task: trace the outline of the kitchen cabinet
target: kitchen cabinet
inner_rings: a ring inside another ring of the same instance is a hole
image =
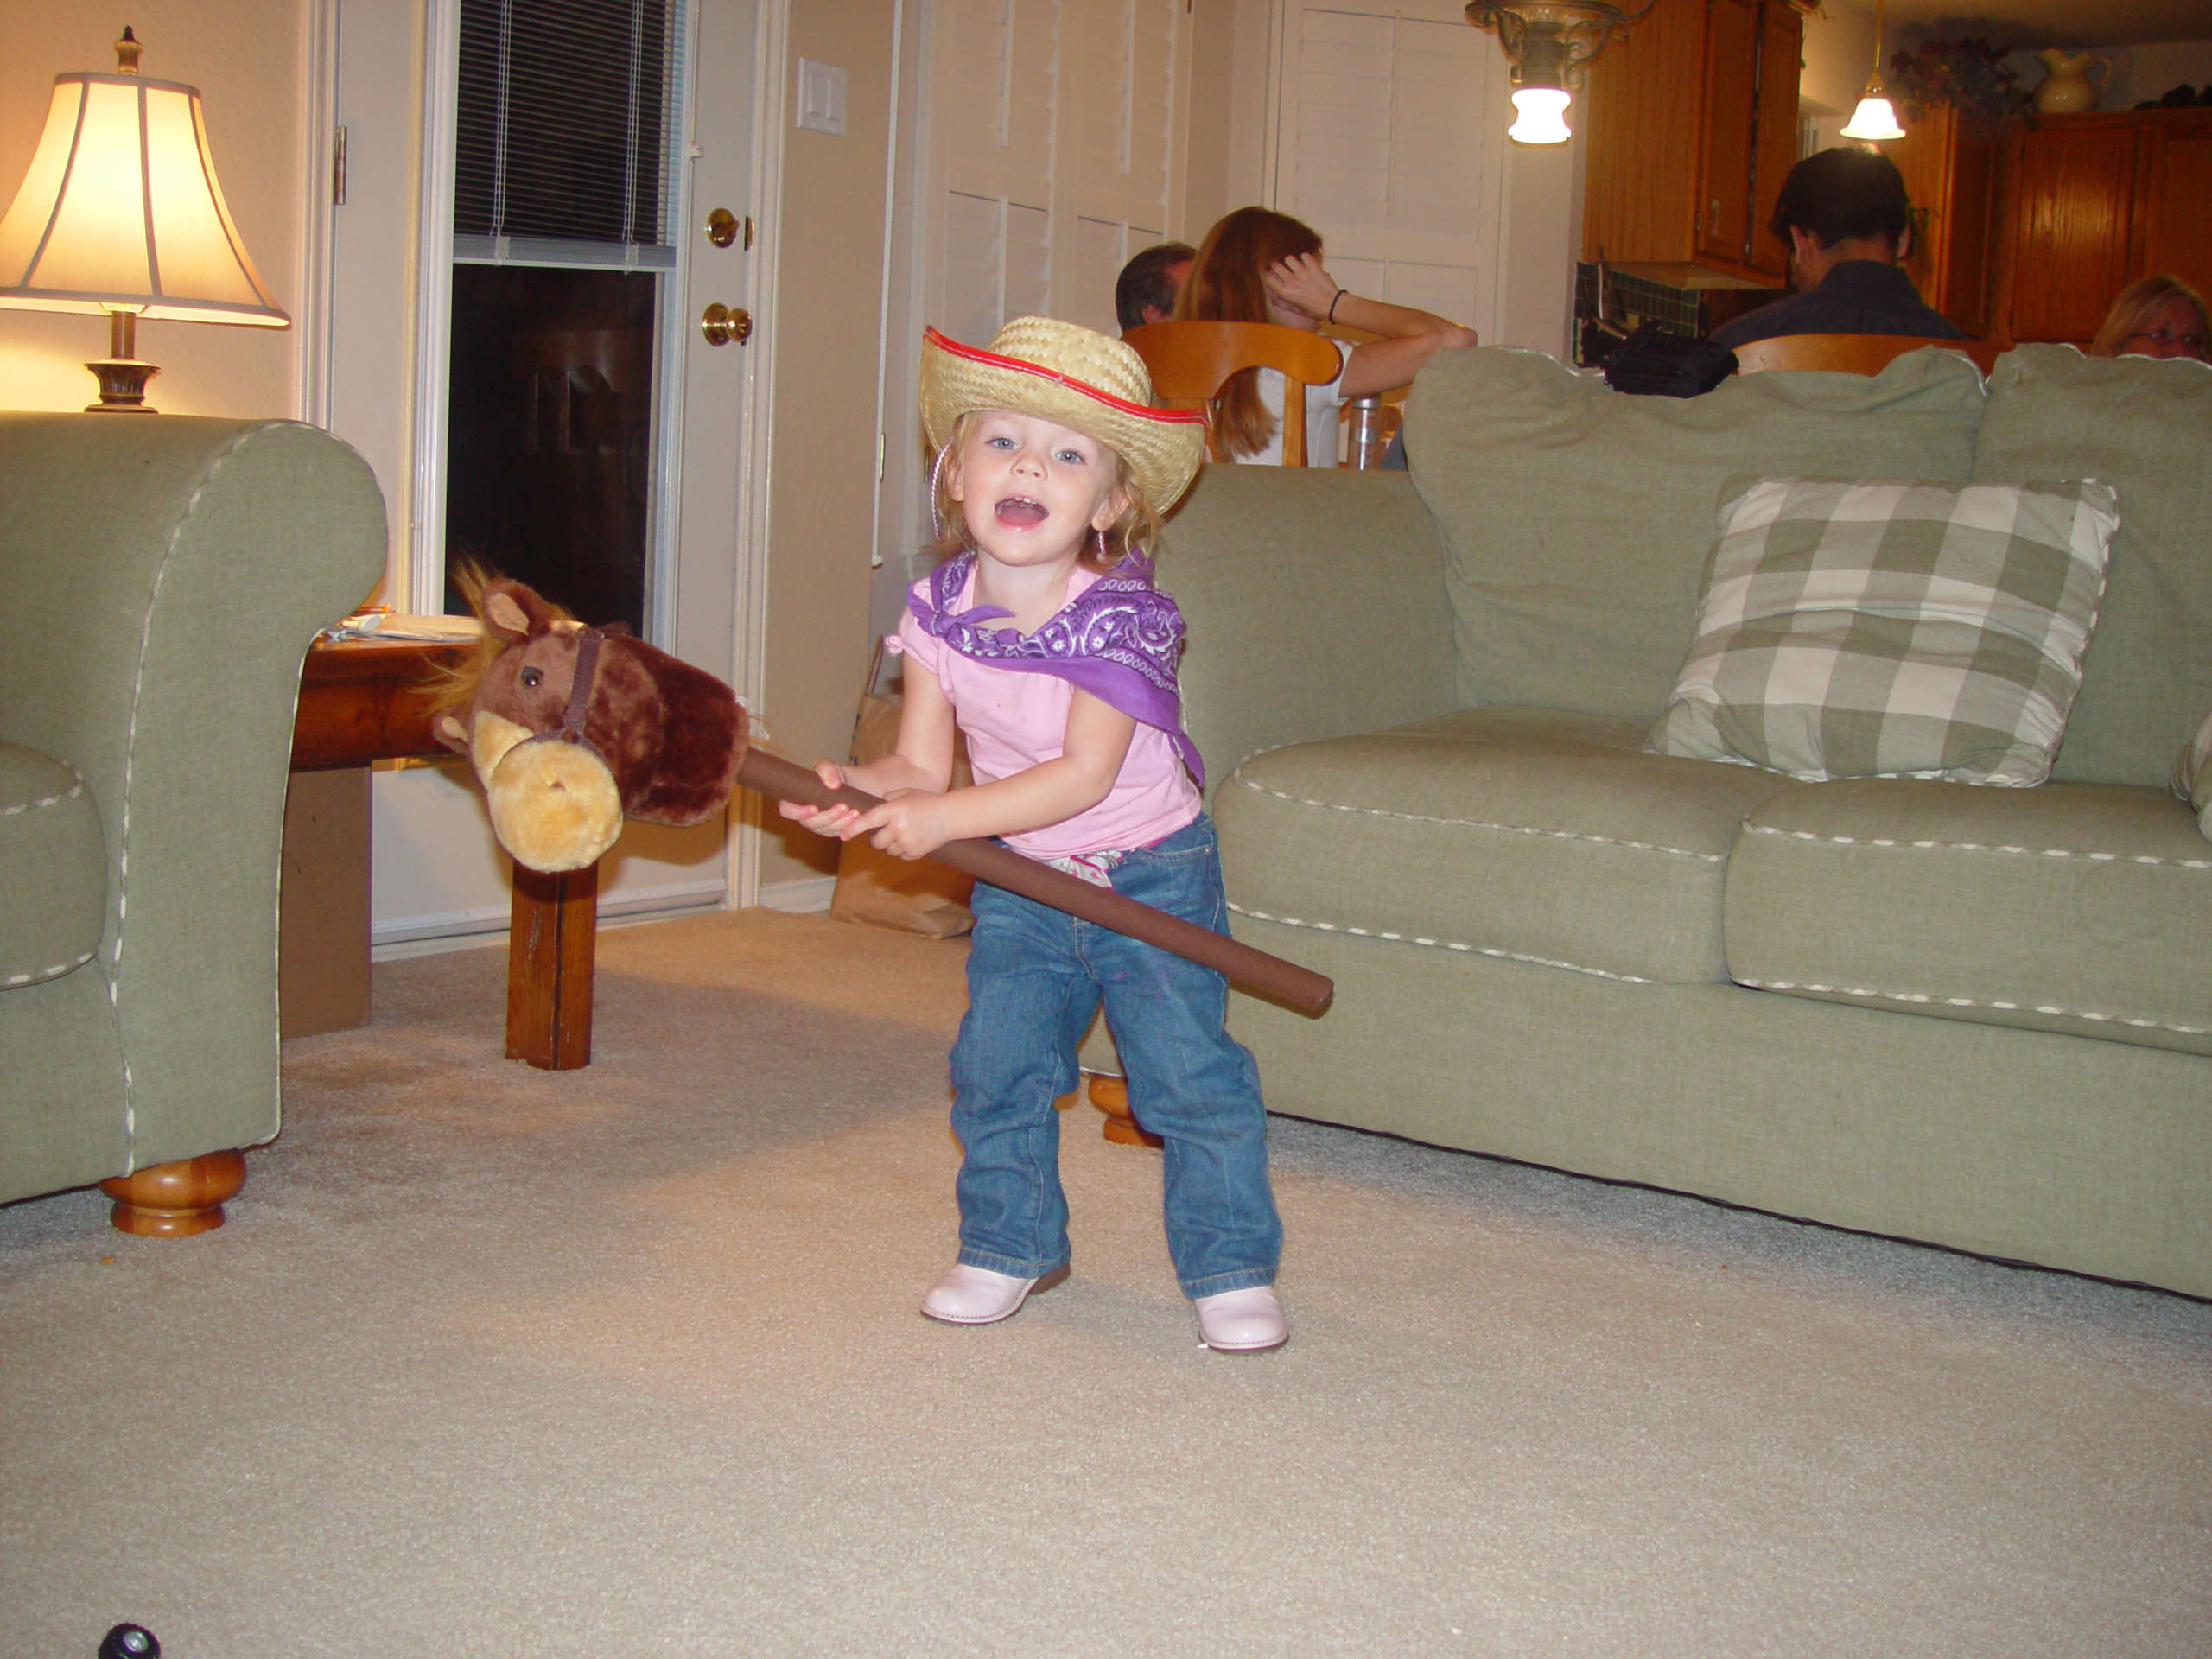
[[[1996,321],[2003,337],[2016,340],[2089,342],[2118,290],[2143,275],[2167,271],[2202,291],[2212,285],[2212,230],[2205,207],[2212,197],[2212,111],[2155,110],[2044,118],[2012,135],[2006,164],[2005,262]]]
[[[1903,175],[1916,214],[1916,236],[1904,267],[1924,300],[1973,338],[1987,338],[1992,318],[1997,232],[1998,188],[2005,137],[2005,125],[1999,118],[1946,104],[1932,104],[1923,111],[1906,111],[1906,137],[1885,146]]]
[[[1803,10],[1798,0],[1661,0],[1591,67],[1581,114],[1587,145],[1583,256],[1683,287],[1779,287],[1786,274],[1787,248],[1765,230],[1782,181],[1796,158]]]

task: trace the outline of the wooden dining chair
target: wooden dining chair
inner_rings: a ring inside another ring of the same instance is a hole
[[[1781,370],[1824,370],[1870,375],[1877,373],[1894,358],[1924,346],[1957,352],[1971,359],[1986,375],[2003,348],[1996,342],[1904,335],[1834,334],[1781,335],[1752,341],[1735,348],[1740,373]]]
[[[1207,408],[1230,375],[1250,367],[1273,368],[1286,378],[1281,454],[1284,466],[1308,466],[1304,409],[1306,387],[1332,382],[1340,372],[1342,359],[1335,345],[1318,334],[1274,324],[1211,321],[1167,321],[1141,325],[1122,336],[1144,360],[1152,381],[1155,404],[1170,409]],[[1210,423],[1209,454],[1222,459]],[[1334,465],[1334,455],[1311,464]]]

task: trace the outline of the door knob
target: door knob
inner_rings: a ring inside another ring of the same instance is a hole
[[[730,308],[719,302],[706,307],[701,320],[701,331],[709,345],[720,346],[734,341],[742,344],[748,339],[753,328],[753,319],[746,310]]]

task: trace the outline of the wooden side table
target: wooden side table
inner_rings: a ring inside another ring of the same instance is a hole
[[[433,736],[423,690],[465,657],[469,647],[451,644],[361,639],[315,642],[303,661],[291,765],[295,773],[363,767],[378,760],[448,757],[452,753]],[[511,921],[506,1033],[506,1056],[546,1069],[573,1069],[588,1064],[595,947],[597,867],[553,875],[515,866]]]

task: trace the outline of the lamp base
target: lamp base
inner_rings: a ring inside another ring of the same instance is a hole
[[[101,388],[99,402],[86,407],[86,412],[158,412],[144,402],[146,383],[161,371],[156,365],[131,358],[114,357],[86,363],[85,366],[95,376]]]

